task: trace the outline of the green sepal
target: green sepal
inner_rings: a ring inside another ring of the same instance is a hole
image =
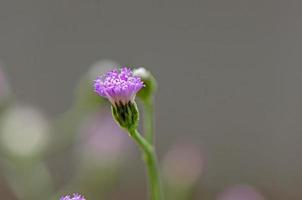
[[[113,117],[120,127],[121,127],[127,130],[133,130],[137,128],[138,127],[139,115],[138,109],[136,103],[134,102],[129,102],[126,104],[122,104],[121,102],[120,103],[116,103],[116,104],[111,106],[112,112]]]

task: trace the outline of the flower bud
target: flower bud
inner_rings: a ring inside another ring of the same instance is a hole
[[[145,87],[140,90],[137,94],[138,97],[145,101],[146,100],[150,99],[153,95],[157,88],[157,84],[155,79],[151,72],[142,67],[139,68],[135,69],[134,68],[133,74],[141,78],[141,79],[144,83]]]

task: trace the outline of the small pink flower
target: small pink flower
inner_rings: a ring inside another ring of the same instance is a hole
[[[110,71],[103,75],[97,78],[94,82],[94,91],[101,96],[105,97],[106,98],[110,101],[112,105],[121,105],[119,104],[125,105],[129,103],[129,102],[133,102],[137,92],[143,87],[144,87],[144,83],[142,81],[140,77],[134,75],[132,70],[130,68],[124,67],[118,70],[117,69]]]
[[[85,198],[81,195],[76,193],[72,195],[73,196],[68,195],[60,198],[60,200],[85,200]]]

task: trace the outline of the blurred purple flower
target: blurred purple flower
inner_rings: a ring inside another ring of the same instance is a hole
[[[243,185],[237,185],[239,186],[234,186],[230,188],[227,189],[218,196],[217,200],[265,200],[265,198],[258,192],[253,188],[251,186]]]
[[[72,196],[68,195],[60,198],[60,200],[85,200],[85,199],[82,195],[78,194],[73,194]]]
[[[86,119],[80,129],[80,141],[78,150],[82,158],[86,160],[86,162],[91,163],[91,161],[105,164],[109,164],[113,162],[120,161],[120,158],[125,156],[127,149],[129,143],[128,142],[127,134],[123,133],[123,132],[116,124],[111,115],[109,108],[105,108],[100,112],[90,116],[88,119]]]
[[[188,187],[194,185],[201,175],[205,164],[204,160],[204,156],[200,148],[192,142],[184,142],[177,144],[171,148],[165,156],[163,162],[163,175],[168,184],[182,185]]]
[[[11,94],[10,87],[7,80],[6,76],[1,68],[0,69],[0,102],[2,102],[8,99],[9,98]]]
[[[110,101],[112,105],[117,105],[121,104],[125,105],[130,102],[133,102],[136,94],[144,85],[140,77],[134,75],[131,69],[126,67],[122,67],[124,68],[117,70],[116,69],[108,72],[105,74],[97,78],[94,82],[94,91],[100,95],[106,98]]]

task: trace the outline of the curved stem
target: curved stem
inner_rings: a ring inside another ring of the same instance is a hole
[[[145,108],[144,119],[144,130],[145,136],[147,140],[150,144],[153,144],[154,142],[154,134],[153,136],[154,130],[154,108],[153,99],[149,98],[143,101],[143,103]]]
[[[141,135],[137,130],[128,130],[130,135],[143,151],[144,159],[146,164],[148,175],[150,189],[150,193],[151,197],[150,200],[162,200],[162,195],[160,178],[159,173],[157,166],[157,160],[155,152],[153,146],[143,137]]]

